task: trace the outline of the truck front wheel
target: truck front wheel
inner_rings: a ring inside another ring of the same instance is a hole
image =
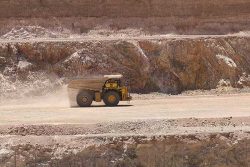
[[[117,106],[120,100],[120,94],[119,96],[118,92],[114,91],[109,91],[107,92],[106,92],[103,98],[104,103],[108,106]]]

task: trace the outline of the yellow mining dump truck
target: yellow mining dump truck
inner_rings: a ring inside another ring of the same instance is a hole
[[[121,81],[122,75],[105,75],[100,77],[87,78],[71,80],[68,85],[69,90],[70,89],[77,89],[76,99],[75,97],[77,104],[81,107],[86,107],[91,106],[91,105],[93,101],[100,102],[103,100],[106,105],[109,106],[117,106],[120,100],[121,101],[129,101],[132,99],[128,90],[128,87],[124,86]]]

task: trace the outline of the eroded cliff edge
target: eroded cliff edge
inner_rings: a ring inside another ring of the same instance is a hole
[[[0,3],[0,35],[4,34],[14,27],[18,26],[37,25],[52,29],[60,27],[69,29],[74,32],[83,33],[93,29],[97,27],[114,29],[115,30],[130,28],[141,29],[150,33],[166,33],[189,34],[224,34],[233,33],[241,31],[249,31],[250,23],[250,2],[247,0],[226,0],[222,1],[212,0],[209,1],[205,0],[194,1],[194,0],[152,0],[102,0],[55,0],[51,1],[47,0],[35,0],[31,1],[27,0],[2,0]]]
[[[250,44],[250,38],[241,36],[218,36],[216,37],[176,38],[146,39],[106,40],[72,40],[36,41],[2,42],[0,46],[0,54],[1,94],[10,94],[21,88],[29,88],[27,93],[41,89],[43,91],[52,89],[58,85],[62,85],[72,78],[113,73],[122,73],[125,77],[125,81],[129,83],[133,92],[148,92],[157,91],[167,93],[176,94],[185,90],[206,89],[211,89],[215,88],[219,85],[224,85],[236,87],[240,87],[249,86],[250,60]]]

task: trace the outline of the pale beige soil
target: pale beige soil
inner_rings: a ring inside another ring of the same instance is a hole
[[[234,91],[229,94],[223,93],[217,95],[212,92],[187,92],[181,95],[175,96],[171,96],[159,93],[143,94],[133,94],[134,99],[129,103],[123,102],[117,107],[106,107],[102,104],[94,103],[92,107],[87,108],[71,107],[70,106],[66,91],[60,91],[55,94],[48,95],[43,97],[30,97],[30,98],[6,100],[0,102],[0,157],[2,161],[2,165],[9,165],[27,166],[27,164],[36,164],[39,166],[45,166],[52,163],[56,163],[60,167],[69,166],[67,163],[83,161],[87,163],[90,158],[103,157],[104,162],[94,161],[102,164],[110,161],[109,153],[114,160],[119,159],[124,160],[123,156],[128,154],[126,151],[128,147],[135,151],[138,157],[147,157],[149,150],[157,149],[155,155],[165,155],[164,147],[174,149],[166,153],[166,155],[181,154],[182,157],[195,155],[195,160],[191,159],[186,162],[191,163],[195,162],[198,165],[207,159],[219,164],[220,160],[224,160],[224,156],[218,158],[214,151],[223,154],[233,154],[229,159],[237,160],[236,166],[240,164],[247,167],[249,163],[247,156],[249,149],[250,115],[250,93]],[[209,146],[212,158],[199,153],[207,150]],[[165,163],[170,162],[171,158],[164,160],[156,159],[154,161]],[[158,166],[146,161],[147,166]],[[185,163],[177,159],[175,161],[183,165]],[[182,147],[189,150],[182,154],[183,151]],[[197,157],[202,160],[196,162]],[[162,143],[167,144],[162,147]],[[69,161],[68,157],[73,157]],[[141,147],[145,149],[140,151]],[[88,166],[94,166],[89,163]],[[164,148],[159,152],[160,148]],[[242,150],[240,154],[238,150]],[[77,155],[78,159],[74,159]]]
[[[101,103],[94,103],[93,106],[88,108],[70,107],[66,94],[60,93],[62,94],[53,95],[42,98],[31,98],[8,101],[0,103],[0,125],[31,124],[87,124],[114,121],[128,121],[141,120],[164,119],[170,119],[189,118],[193,117],[198,118],[212,118],[235,117],[250,117],[250,94],[248,93],[225,95],[218,96],[216,95],[176,96],[167,96],[162,94],[156,95],[151,94],[138,96],[134,95],[135,100],[132,100],[130,103],[126,102],[121,102],[119,107],[106,107]]]
[[[107,41],[126,40],[147,40],[174,39],[194,39],[213,38],[218,38],[225,37],[223,38],[232,37],[250,37],[250,33],[248,32],[244,32],[240,33],[223,35],[185,35],[171,34],[155,35],[151,35],[143,34],[138,36],[126,35],[119,35],[121,36],[114,34],[113,36],[99,35],[89,34],[91,35],[78,35],[71,37],[64,37],[58,36],[57,38],[45,37],[39,37],[27,39],[18,38],[10,39],[1,39],[0,37],[0,43],[7,43],[5,42],[11,43],[11,42],[15,43],[20,42],[18,43],[27,42],[63,42],[68,41],[66,42],[82,41],[86,42],[87,41]]]

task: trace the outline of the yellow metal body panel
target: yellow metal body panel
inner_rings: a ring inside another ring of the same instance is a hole
[[[105,86],[106,88],[113,89],[118,87],[118,84],[114,82],[115,83],[106,83]]]
[[[122,98],[121,96],[122,100],[123,101],[129,100],[128,99],[128,88],[126,87],[122,87],[121,90]]]
[[[99,92],[95,92],[95,101],[97,102],[101,102],[101,93]]]

